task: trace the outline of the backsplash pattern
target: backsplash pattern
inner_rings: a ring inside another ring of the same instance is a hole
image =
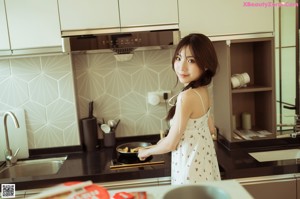
[[[175,49],[136,51],[131,61],[117,62],[112,53],[83,53],[68,55],[53,55],[14,57],[0,60],[0,112],[20,108],[25,110],[27,132],[29,149],[79,145],[80,143],[78,123],[78,119],[88,117],[88,103],[94,100],[94,114],[99,121],[111,119],[121,119],[120,124],[117,129],[116,136],[121,137],[140,135],[158,134],[159,130],[168,128],[165,118],[169,106],[165,103],[161,103],[157,106],[150,105],[147,101],[148,92],[166,90],[171,90],[171,96],[177,94],[181,88],[181,84],[176,85],[176,77],[171,65],[171,59]],[[98,129],[99,138],[103,137],[102,131]],[[13,140],[18,138],[9,138]]]
[[[27,132],[29,149],[40,148],[45,148],[59,146],[80,145],[75,99],[74,81],[70,55],[50,55],[48,56],[38,56],[4,59],[0,59],[0,111],[12,110],[18,108],[23,108],[25,111]],[[11,141],[19,138],[10,138]]]
[[[176,86],[176,77],[171,65],[171,61],[174,49],[158,50],[136,51],[133,57],[130,61],[121,62],[117,62],[112,53],[99,53],[73,54],[72,57],[76,81],[77,98],[79,106],[79,117],[83,118],[88,116],[88,105],[89,101],[94,101],[94,115],[98,120],[100,124],[104,118],[105,122],[110,119],[121,120],[120,124],[117,129],[116,136],[121,137],[151,134],[158,134],[160,129],[166,130],[169,126],[164,119],[169,108],[165,103],[161,103],[157,106],[150,105],[147,101],[148,92],[164,90],[168,90],[172,91],[171,95],[176,94],[180,89],[180,84]],[[100,138],[103,136],[99,129],[98,134]]]

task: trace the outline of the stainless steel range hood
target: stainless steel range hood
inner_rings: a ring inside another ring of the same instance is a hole
[[[160,30],[158,31],[146,31],[126,33],[117,33],[97,34],[85,35],[66,37],[64,39],[66,44],[70,43],[69,44],[70,49],[67,49],[67,51],[75,52],[78,51],[95,51],[93,50],[102,51],[112,51],[118,54],[129,54],[133,51],[137,49],[143,49],[166,48],[174,46],[172,45],[177,45],[180,39],[180,35],[178,30]]]

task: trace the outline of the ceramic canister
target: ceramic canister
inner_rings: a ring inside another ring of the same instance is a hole
[[[250,130],[251,128],[251,114],[247,112],[243,112],[242,115],[242,128],[245,130]]]

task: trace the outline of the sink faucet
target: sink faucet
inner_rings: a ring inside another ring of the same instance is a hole
[[[19,149],[18,147],[17,152],[16,150],[15,154],[13,154],[11,148],[10,148],[8,132],[7,127],[7,117],[10,116],[13,120],[14,124],[16,128],[19,128],[19,123],[16,117],[12,112],[9,111],[4,113],[4,130],[5,132],[6,148],[5,158],[6,162],[6,166],[11,166],[17,162],[17,157],[16,157],[18,153]]]

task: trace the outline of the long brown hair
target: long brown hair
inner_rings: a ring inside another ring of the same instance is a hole
[[[174,65],[177,56],[181,50],[185,47],[189,47],[192,53],[196,63],[203,72],[201,76],[196,80],[191,82],[186,86],[182,90],[182,91],[186,90],[190,88],[196,88],[201,86],[205,86],[211,83],[212,79],[216,72],[218,65],[218,61],[216,53],[214,47],[212,43],[208,37],[202,34],[193,33],[188,35],[181,40],[177,46],[172,59],[172,67],[174,71]],[[169,110],[166,120],[172,119],[175,113],[176,105]],[[178,76],[177,81],[178,83]]]

